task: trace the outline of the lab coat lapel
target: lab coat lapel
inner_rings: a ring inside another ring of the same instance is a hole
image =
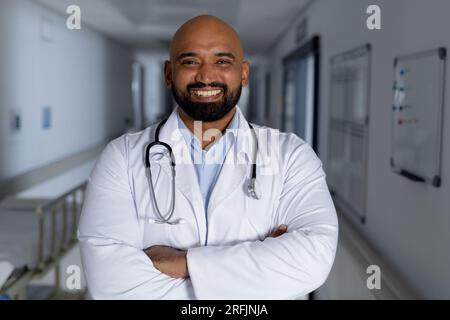
[[[250,172],[249,168],[253,157],[252,158],[253,151],[249,152],[253,146],[253,136],[250,128],[239,107],[238,106],[236,111],[240,113],[239,120],[239,128],[235,142],[229,151],[226,156],[225,162],[222,167],[210,197],[208,208],[208,215],[212,214],[217,207],[225,200],[232,196],[237,192],[245,192],[245,186],[246,178],[250,176]]]
[[[180,191],[191,205],[193,211],[196,219],[200,234],[203,243],[206,236],[206,225],[204,217],[204,209],[202,197],[196,173],[188,147],[179,129],[177,117],[177,106],[168,119],[165,125],[161,128],[160,135],[160,141],[168,144],[171,146],[174,156],[176,165],[175,170],[175,186],[178,191]],[[171,184],[171,173],[167,165],[164,169],[167,181]]]

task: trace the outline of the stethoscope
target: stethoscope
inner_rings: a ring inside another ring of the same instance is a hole
[[[151,222],[159,224],[177,225],[185,221],[182,219],[178,219],[174,221],[171,221],[174,212],[175,200],[175,159],[170,145],[159,140],[159,134],[161,129],[168,120],[167,118],[158,124],[155,133],[154,141],[148,144],[145,151],[145,165],[150,193],[150,195],[153,200],[158,218],[156,219],[152,219]],[[160,146],[166,149],[169,155],[170,159],[172,186],[172,194],[170,206],[168,211],[164,216],[161,212],[156,199],[151,172],[150,154],[151,148],[156,146]],[[247,196],[257,200],[261,199],[261,195],[258,193],[256,179],[256,159],[259,148],[258,141],[254,127],[253,127],[249,121],[248,124],[253,133],[255,142],[254,160],[252,164],[251,177],[248,181],[246,188]]]

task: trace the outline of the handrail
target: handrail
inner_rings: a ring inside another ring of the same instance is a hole
[[[50,268],[55,267],[55,289],[54,294],[58,293],[60,282],[59,274],[60,261],[63,257],[73,246],[77,241],[78,215],[85,196],[85,190],[87,186],[87,182],[83,182],[61,195],[42,204],[37,206],[34,211],[38,219],[38,259],[36,267],[32,269],[25,268],[20,275],[8,284],[1,288],[2,291],[14,299],[26,299],[26,287],[32,279],[38,278],[45,274]],[[44,245],[45,237],[44,237],[46,217],[48,214],[51,222],[51,251],[49,255],[44,256]],[[58,222],[58,215],[62,212],[62,231],[61,240],[57,236],[58,230],[57,226]],[[69,212],[71,213],[72,225],[71,229],[68,228]],[[71,212],[68,208],[71,207]]]
[[[39,228],[38,255],[37,268],[36,272],[44,270],[46,266],[57,260],[59,255],[69,249],[71,244],[76,242],[77,238],[76,234],[78,222],[79,204],[83,204],[85,191],[88,182],[83,182],[61,195],[54,199],[52,199],[37,207],[35,211],[38,218]],[[51,229],[51,251],[49,257],[44,257],[45,227],[45,217],[47,213],[50,214]],[[60,236],[60,241],[58,245],[58,214],[62,214],[62,233]],[[70,236],[68,236],[69,229],[68,222],[69,203],[72,209],[71,211],[72,227],[70,231]]]
[[[41,209],[45,211],[47,209],[48,209],[62,200],[68,196],[72,194],[76,191],[81,189],[85,189],[87,185],[87,183],[86,181],[74,187],[65,193],[54,199],[51,199],[46,202],[38,207],[37,209],[41,208]]]

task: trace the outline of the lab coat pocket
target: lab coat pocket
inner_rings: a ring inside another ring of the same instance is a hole
[[[169,225],[167,229],[169,242],[172,247],[182,250],[186,250],[190,248],[196,247],[200,245],[200,243],[198,235],[197,228],[193,221],[182,219],[179,224]]]
[[[150,220],[145,221],[143,236],[143,248],[146,249],[152,246],[159,245],[169,246],[170,245],[168,237],[168,225],[160,223],[155,222]]]
[[[271,203],[264,199],[257,200],[246,196],[245,203],[245,221],[248,226],[258,238],[253,240],[264,240],[270,233],[272,226],[272,207]]]
[[[160,223],[150,220],[145,221],[144,232],[143,247],[148,248],[152,246],[159,245],[168,246],[182,250],[186,250],[199,245],[199,240],[196,226],[192,223],[184,219],[177,219],[178,223],[174,224]]]
[[[255,219],[254,214],[255,216],[255,213],[249,212],[246,210],[245,220],[244,220],[246,232],[245,233],[249,238],[245,240],[247,240],[254,241],[259,240],[261,241],[265,239],[267,232],[266,227],[263,225],[261,220]]]

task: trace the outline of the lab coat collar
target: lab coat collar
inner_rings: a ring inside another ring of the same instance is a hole
[[[252,160],[253,148],[253,136],[247,121],[239,107],[237,106],[237,112],[236,116],[238,120],[237,128],[232,128],[235,132],[235,142],[232,147],[228,152],[219,174],[219,175],[211,194],[208,205],[208,215],[212,215],[217,207],[236,192],[244,192],[244,188],[245,178],[250,175],[250,168],[249,164]]]
[[[250,175],[250,166],[248,165],[252,160],[253,148],[254,144],[252,139],[249,140],[250,128],[240,108],[236,105],[236,111],[238,114],[238,130],[236,138],[236,142],[233,147],[228,153],[210,197],[208,207],[208,215],[213,214],[214,210],[225,200],[235,192],[243,192],[243,186],[245,178]],[[201,236],[206,236],[206,229],[204,209],[200,188],[196,182],[197,180],[195,169],[191,158],[189,149],[179,128],[177,117],[178,105],[172,112],[165,125],[161,128],[160,135],[160,141],[168,143],[172,148],[176,165],[175,183],[177,188],[187,199],[192,206],[197,218],[197,223],[205,232],[200,232]],[[172,173],[166,168],[163,169],[169,179]]]
[[[167,121],[160,131],[160,141],[168,143],[172,148],[177,165],[180,164],[193,164],[188,147],[179,126],[178,119],[178,105],[172,112]],[[236,145],[233,150],[235,158],[240,156],[239,163],[247,164],[253,159],[252,156],[254,149],[253,135],[247,121],[238,105],[236,108],[236,116],[238,120],[237,128],[227,129],[233,131],[233,134]],[[231,161],[230,157],[227,161]]]

